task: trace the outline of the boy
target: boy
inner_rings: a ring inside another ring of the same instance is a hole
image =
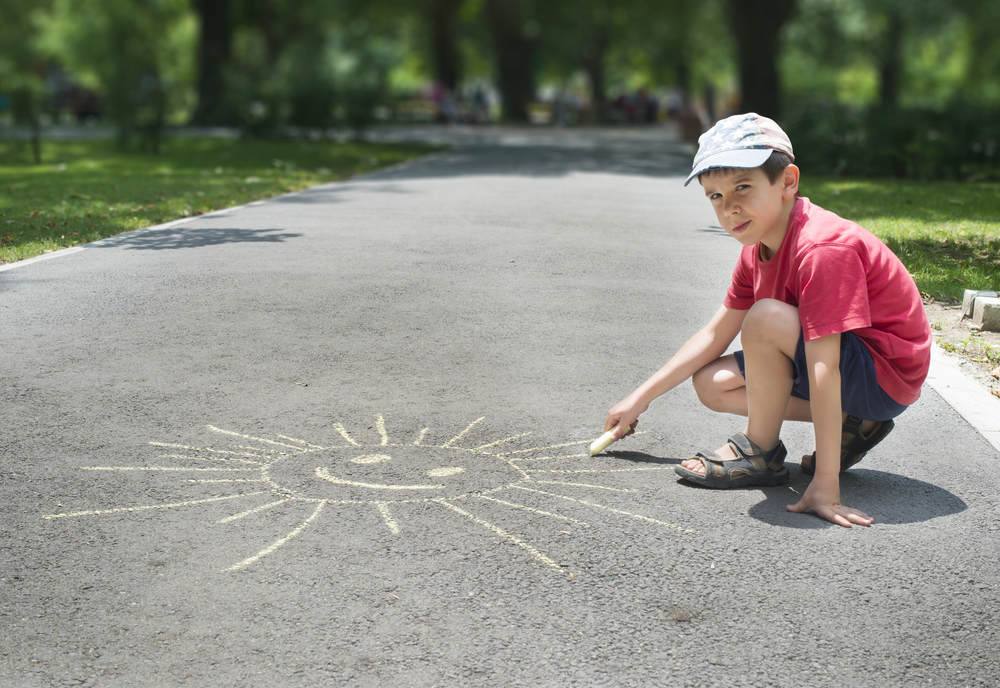
[[[718,488],[787,484],[790,475],[783,464],[787,451],[778,436],[783,419],[814,423],[816,452],[802,458],[802,471],[815,477],[798,502],[785,508],[798,514],[811,508],[822,517],[845,527],[872,524],[872,517],[840,503],[839,474],[855,464],[893,429],[893,419],[917,399],[930,365],[930,329],[915,282],[895,255],[868,231],[798,196],[799,173],[788,137],[772,120],[750,113],[726,118],[702,135],[687,186],[696,176],[715,211],[721,226],[744,246],[723,305],[707,325],[684,344],[661,370],[608,412],[605,431],[615,428],[615,438],[631,433],[650,402],[690,377],[701,401],[712,410],[747,416],[747,427],[714,452],[704,450],[675,468],[688,481]],[[722,355],[739,333],[744,351]]]

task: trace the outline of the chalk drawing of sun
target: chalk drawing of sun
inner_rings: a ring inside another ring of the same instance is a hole
[[[176,502],[44,515],[45,520],[186,507],[229,500],[249,501],[248,508],[221,519],[217,524],[227,524],[251,517],[265,517],[268,510],[290,502],[302,504],[304,520],[286,534],[254,554],[222,570],[235,573],[278,551],[308,528],[331,505],[353,505],[373,509],[391,532],[398,535],[405,526],[403,519],[407,504],[431,503],[475,523],[491,534],[523,549],[544,566],[563,571],[554,560],[515,533],[508,532],[476,514],[478,501],[570,522],[581,523],[566,515],[554,512],[567,501],[639,520],[679,533],[694,532],[680,526],[558,492],[559,486],[625,492],[633,490],[577,482],[573,475],[672,470],[672,466],[617,469],[602,469],[600,463],[588,462],[586,468],[548,469],[543,461],[591,459],[590,454],[561,453],[592,442],[588,440],[506,451],[513,441],[528,436],[530,432],[479,444],[468,441],[474,429],[486,418],[482,416],[441,444],[427,443],[428,427],[405,443],[391,443],[383,415],[377,415],[375,425],[380,441],[376,444],[363,445],[340,423],[333,426],[343,443],[329,448],[278,434],[272,440],[208,426],[208,430],[231,439],[232,443],[225,449],[152,442],[167,465],[145,466],[87,466],[84,471],[150,471],[174,474],[186,483],[216,483],[220,485],[259,484],[261,490]],[[523,493],[532,493],[553,502],[552,512],[511,501]]]

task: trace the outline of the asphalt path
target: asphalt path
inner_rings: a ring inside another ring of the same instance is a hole
[[[672,468],[698,449],[716,447],[742,424],[701,408],[689,384],[663,397],[641,418],[639,433],[593,459],[586,448],[600,433],[606,410],[657,369],[719,306],[740,246],[720,229],[698,186],[681,186],[692,152],[660,129],[641,132],[455,132],[457,147],[413,164],[173,225],[129,234],[0,273],[0,685],[5,686],[657,686],[998,685],[999,454],[929,387],[885,442],[842,480],[843,501],[874,516],[875,526],[846,529],[784,510],[807,485],[796,458],[813,449],[808,425],[786,425],[792,477],[789,487],[711,491],[680,482]]]

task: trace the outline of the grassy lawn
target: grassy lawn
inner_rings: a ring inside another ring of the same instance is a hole
[[[148,226],[338,180],[418,157],[438,149],[424,145],[240,140],[201,138],[166,139],[161,155],[118,151],[111,140],[44,141],[42,166],[32,164],[27,143],[0,140],[0,263],[11,262]]]
[[[921,293],[939,300],[962,299],[964,289],[985,289],[1000,290],[1000,183],[927,182],[888,180],[804,179],[800,191],[817,204],[858,223],[878,236],[898,255],[914,277]]]

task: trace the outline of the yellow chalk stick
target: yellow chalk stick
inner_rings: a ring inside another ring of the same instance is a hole
[[[605,433],[591,445],[590,450],[591,457],[592,456],[596,455],[612,444],[615,440],[613,433],[618,428],[615,428]],[[625,428],[625,433],[629,432],[629,428]]]

